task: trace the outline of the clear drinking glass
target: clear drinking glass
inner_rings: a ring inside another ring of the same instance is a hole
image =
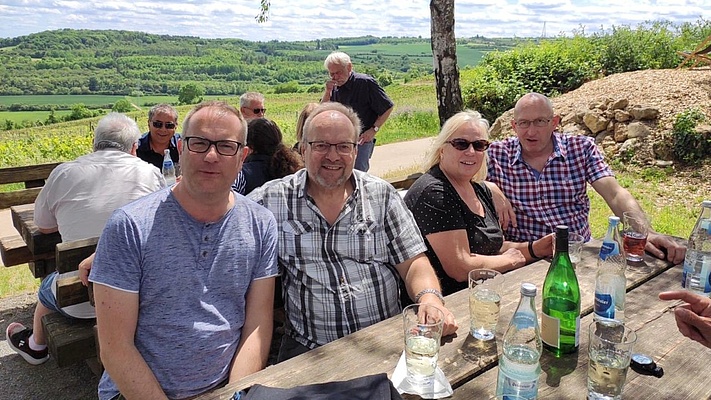
[[[571,261],[575,267],[581,260],[582,249],[585,242],[584,236],[576,233],[569,233],[568,239],[569,247],[569,256]],[[553,242],[553,253],[555,253],[555,235],[554,233]]]
[[[425,304],[414,304],[406,307],[403,311],[404,334],[407,378],[412,385],[426,386],[431,385],[434,379],[443,328],[444,314],[442,310],[436,306]]]
[[[469,284],[470,328],[470,333],[476,338],[482,340],[490,340],[494,338],[499,317],[501,293],[505,279],[501,273],[495,270],[483,269],[476,269],[469,272],[468,280]]]
[[[648,218],[645,213],[637,212],[623,212],[623,222],[624,228],[622,232],[623,240],[623,245],[628,261],[638,262],[642,261],[649,231],[650,225]]]
[[[627,326],[617,321],[596,321],[591,324],[589,330],[589,358],[587,384],[588,390],[588,399],[595,400],[620,400],[634,345],[637,337],[635,332]]]

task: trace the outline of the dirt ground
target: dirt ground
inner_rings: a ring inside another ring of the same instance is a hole
[[[0,399],[27,400],[43,399],[62,400],[73,400],[96,399],[97,395],[96,389],[99,381],[98,377],[94,376],[86,364],[80,363],[69,367],[59,368],[53,358],[40,366],[32,366],[9,348],[5,339],[5,330],[10,323],[16,321],[25,324],[31,324],[34,309],[36,302],[36,294],[27,294],[0,299],[0,329],[2,329],[2,338],[0,342]]]

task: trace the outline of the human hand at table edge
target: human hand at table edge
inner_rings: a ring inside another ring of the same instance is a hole
[[[645,250],[657,258],[671,262],[676,265],[682,263],[684,260],[686,251],[686,247],[677,243],[676,241],[669,236],[649,231]]]
[[[686,302],[686,304],[681,305],[674,310],[675,319],[679,331],[686,337],[698,342],[711,349],[711,298],[686,291],[681,290],[679,291],[669,291],[660,293],[659,298],[663,300],[681,300]]]
[[[447,336],[456,333],[458,325],[454,316],[446,307],[443,303],[438,296],[432,293],[427,293],[420,297],[419,304],[429,304],[441,309],[444,314],[445,318],[443,326],[443,331],[442,336]]]
[[[79,277],[82,283],[87,288],[89,283],[88,277],[94,260],[95,253],[92,253],[90,256],[80,262],[78,266]]]

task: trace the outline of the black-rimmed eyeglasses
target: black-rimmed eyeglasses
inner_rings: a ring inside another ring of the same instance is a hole
[[[199,153],[206,153],[213,144],[218,154],[225,156],[235,156],[243,145],[243,144],[239,142],[231,140],[221,140],[213,141],[205,138],[194,136],[186,136],[184,139],[187,145],[187,149],[192,152]]]
[[[337,153],[343,155],[350,155],[353,151],[357,143],[351,142],[342,142],[333,144],[322,141],[313,141],[307,142],[311,147],[312,151],[319,153],[327,153],[331,147],[335,147]]]
[[[486,140],[480,139],[482,140],[469,141],[461,138],[457,138],[446,142],[452,145],[456,150],[463,151],[467,150],[471,145],[475,151],[483,152],[489,148],[490,142]]]
[[[153,122],[151,123],[154,128],[160,129],[164,127],[165,125],[165,129],[171,130],[176,128],[177,124],[173,122],[151,121]]]
[[[255,108],[250,110],[255,114],[265,114],[267,110],[266,108]]]
[[[551,119],[547,118],[536,118],[538,119],[530,120],[521,120],[515,121],[515,123],[518,127],[523,128],[528,128],[532,125],[536,127],[544,127],[548,125],[550,123]]]

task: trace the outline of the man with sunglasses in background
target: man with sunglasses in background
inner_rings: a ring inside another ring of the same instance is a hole
[[[590,203],[587,193],[587,182],[601,195],[615,215],[621,217],[624,211],[643,211],[630,193],[619,184],[609,166],[605,162],[593,138],[582,135],[571,135],[555,132],[561,117],[554,114],[552,103],[545,95],[530,92],[519,99],[514,109],[514,118],[511,123],[516,136],[492,143],[488,150],[489,163],[487,180],[496,184],[511,203],[516,216],[510,215],[510,224],[504,223],[507,239],[514,241],[532,241],[551,233],[557,225],[568,225],[571,231],[583,235],[587,242],[591,237],[589,222]],[[646,250],[658,258],[666,259],[677,264],[683,261],[686,249],[669,237],[649,230]]]
[[[339,103],[327,102],[319,105],[306,120],[301,146],[306,168],[281,179],[271,181],[251,192],[248,196],[270,210],[276,216],[279,233],[279,265],[281,273],[286,324],[278,359],[282,361],[401,313],[398,288],[400,279],[404,280],[409,296],[417,302],[429,303],[442,308],[446,317],[444,335],[454,333],[457,327],[453,315],[445,308],[437,278],[424,252],[426,248],[413,218],[400,196],[391,185],[381,179],[353,169],[357,152],[356,141],[360,132],[360,121],[353,110]]]
[[[247,92],[240,96],[240,110],[248,124],[251,120],[264,117],[267,110],[265,107],[265,98],[260,92]]]
[[[277,270],[277,234],[275,219],[267,210],[230,190],[245,157],[246,122],[236,108],[224,102],[211,101],[200,104],[189,113],[184,122],[184,137],[180,148],[183,172],[181,180],[172,187],[147,196],[117,210],[109,219],[98,243],[94,262],[89,279],[93,282],[101,356],[106,369],[99,384],[99,399],[104,400],[123,397],[141,399],[189,398],[262,369],[266,363],[271,341],[274,287]]]
[[[137,153],[138,157],[162,170],[165,149],[170,149],[171,158],[177,167],[179,164],[179,154],[178,147],[180,139],[180,134],[176,132],[178,117],[177,110],[168,104],[159,104],[154,106],[149,110],[148,119],[148,123],[149,131],[140,138]]]
[[[342,52],[332,52],[324,62],[324,66],[329,73],[330,79],[326,82],[322,102],[332,101],[341,103],[352,108],[357,114],[361,122],[361,131],[357,141],[358,151],[354,168],[365,172],[369,171],[369,162],[375,146],[376,135],[389,117],[393,109],[394,104],[376,80],[370,75],[353,72],[350,56]]]

